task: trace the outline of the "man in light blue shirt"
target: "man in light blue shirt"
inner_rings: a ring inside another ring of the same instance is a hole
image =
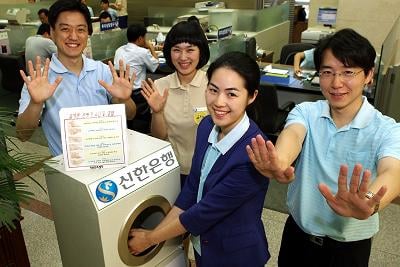
[[[142,83],[146,78],[147,70],[154,72],[157,68],[159,64],[158,57],[152,44],[146,39],[147,30],[142,24],[131,24],[127,30],[127,35],[128,43],[118,48],[115,53],[114,59],[114,63],[118,69],[117,63],[122,59],[127,63],[136,75],[136,79],[135,79],[131,97],[137,106],[137,113],[135,119],[132,121],[128,121],[128,128],[137,131],[144,133],[150,133],[150,126],[151,116],[150,109],[145,98],[142,96],[141,92]]]
[[[296,106],[289,114],[285,128],[278,137],[275,146],[258,136],[247,149],[250,158],[257,169],[266,176],[272,177],[283,183],[289,183],[287,204],[289,209],[289,216],[284,229],[278,263],[281,266],[368,266],[372,238],[379,228],[379,219],[376,212],[382,209],[400,194],[400,125],[374,108],[363,95],[363,88],[373,80],[375,51],[369,41],[351,29],[343,29],[321,42],[314,55],[316,68],[319,73],[321,90],[326,100],[302,103]],[[350,181],[347,180],[349,170],[353,170]],[[295,162],[295,168],[290,165]]]
[[[57,53],[52,56],[51,62],[47,59],[44,68],[40,68],[40,57],[36,61],[35,70],[31,61],[28,65],[29,77],[22,71],[20,71],[25,83],[21,95],[19,113],[16,125],[17,135],[22,141],[29,139],[41,120],[43,129],[48,142],[51,154],[55,156],[62,153],[59,115],[60,109],[64,107],[77,107],[93,105],[102,105],[112,103],[125,103],[127,118],[134,118],[136,111],[135,103],[130,99],[131,89],[133,85],[133,78],[130,82],[129,66],[126,70],[120,61],[120,78],[111,63],[107,66],[101,62],[86,58],[82,53],[87,43],[88,36],[92,31],[90,16],[89,12],[85,5],[78,1],[58,0],[50,7],[49,16],[49,22],[52,28],[51,35],[57,47]]]
[[[118,16],[118,12],[114,9],[109,7],[109,0],[101,0],[100,3],[101,8],[103,11],[101,12],[107,12],[111,15],[112,19],[112,21],[113,21],[117,20]]]

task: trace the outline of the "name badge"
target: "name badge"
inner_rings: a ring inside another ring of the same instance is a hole
[[[195,121],[196,125],[200,125],[199,124],[204,117],[208,115],[208,111],[206,107],[196,107],[198,108],[194,108],[194,123]]]

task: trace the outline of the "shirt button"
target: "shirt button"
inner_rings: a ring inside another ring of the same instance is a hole
[[[203,240],[202,243],[204,244],[208,244],[208,240]]]

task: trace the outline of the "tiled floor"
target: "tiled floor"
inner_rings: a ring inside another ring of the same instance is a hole
[[[23,209],[24,220],[22,222],[22,227],[29,256],[32,267],[50,266],[54,267],[62,265],[56,237],[54,225],[51,215],[48,196],[36,185],[26,177],[20,180],[29,184],[37,199],[34,204]],[[395,267],[400,266],[400,241],[399,237],[400,229],[400,206],[392,204],[380,213],[381,223],[381,230],[374,239],[372,253],[370,260],[370,267]],[[268,209],[264,209],[263,218],[272,257],[266,266],[270,267],[277,266],[277,258],[282,230],[287,215],[283,213],[274,211]],[[48,155],[48,151],[46,147],[31,143],[25,143],[22,145],[17,145],[26,151],[34,151],[39,154],[44,156]],[[31,176],[45,186],[44,171],[40,169]]]
[[[36,267],[49,266],[53,267],[62,266],[49,200],[47,194],[27,177],[19,177],[22,181],[28,183],[29,187],[35,194],[35,200],[28,205],[24,205],[22,211],[23,218],[22,227],[30,261],[32,267]],[[384,210],[380,214],[380,231],[374,239],[370,263],[370,267],[400,267],[400,205],[391,204]],[[263,218],[272,257],[266,266],[270,267],[277,266],[277,258],[282,230],[287,214],[267,209],[263,211]],[[49,156],[49,153],[42,135],[39,130],[31,142],[20,143],[18,140],[14,139],[19,148],[23,151],[28,152],[33,152],[44,157]],[[274,202],[280,199],[279,203],[273,203],[270,205],[280,211],[284,202],[282,188],[271,187],[269,193],[269,202]],[[7,106],[12,109],[16,109],[18,96],[0,91],[0,107]],[[46,188],[43,169],[40,169],[31,175],[34,178]],[[12,129],[9,130],[12,136]]]

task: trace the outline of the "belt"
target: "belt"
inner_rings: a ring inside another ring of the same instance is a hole
[[[323,246],[325,242],[329,239],[330,240],[334,240],[324,236],[317,236],[304,232],[297,224],[291,215],[288,218],[288,223],[292,226],[290,227],[294,227],[294,231],[295,231],[302,236],[303,236],[304,239],[309,241],[319,246]]]
[[[308,234],[307,233],[308,237],[309,241],[310,241],[315,244],[321,246],[323,246],[325,239],[325,237],[320,236],[316,236]]]

